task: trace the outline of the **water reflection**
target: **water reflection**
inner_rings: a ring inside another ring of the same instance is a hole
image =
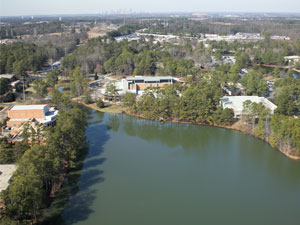
[[[113,130],[111,131],[117,132],[119,129],[120,125],[119,116],[117,115],[110,115],[106,120],[105,122],[108,130]]]
[[[42,221],[42,224],[51,225],[65,225],[77,223],[77,222],[86,220],[94,211],[91,207],[96,198],[96,190],[92,188],[93,185],[104,182],[104,179],[102,175],[105,172],[98,167],[106,162],[106,158],[102,156],[105,144],[109,139],[110,137],[107,133],[107,127],[103,124],[104,114],[96,111],[88,110],[88,121],[89,125],[86,130],[86,134],[89,145],[89,151],[84,161],[84,164],[69,173],[65,183],[51,206],[47,211]]]
[[[161,123],[154,121],[139,119],[126,115],[109,115],[106,121],[107,128],[112,131],[116,132],[120,129],[129,136],[136,136],[148,142],[155,142],[159,141],[169,147],[181,147],[186,150],[194,148],[201,146],[203,148],[209,146],[212,141],[220,138],[224,138],[223,136],[229,135],[227,130],[224,129],[215,136],[210,135],[211,129],[221,129],[219,128],[214,128],[207,126],[202,126],[186,124],[170,123]]]
[[[226,158],[232,161],[236,168],[243,166],[247,166],[257,171],[257,173],[265,173],[266,176],[273,176],[282,175],[286,182],[293,182],[298,183],[300,169],[297,162],[290,159],[283,155],[277,150],[272,148],[263,141],[236,131],[220,128],[187,124],[169,123],[162,123],[154,121],[141,119],[126,115],[109,115],[108,113],[106,123],[108,128],[115,132],[119,130],[132,137],[137,137],[148,142],[158,142],[170,148],[180,148],[187,154],[191,154],[201,156],[211,154],[212,149],[218,150],[218,157],[215,159],[216,163],[220,163]],[[247,161],[248,165],[240,165],[241,162],[246,163]],[[271,155],[269,151],[274,151]]]
[[[82,170],[74,174],[74,183],[61,189],[65,196],[71,195],[70,200],[64,198],[58,199],[56,206],[61,210],[65,207],[63,217],[59,217],[53,224],[99,224],[110,225],[123,224],[127,225],[136,224],[148,225],[157,224],[167,225],[184,224],[259,224],[292,224],[293,219],[298,220],[297,212],[299,205],[300,169],[299,162],[293,161],[285,157],[262,141],[235,131],[212,127],[186,124],[164,123],[140,119],[125,115],[116,115],[100,113],[93,111],[89,118],[89,126],[86,132],[89,143],[89,152],[85,160]],[[281,223],[280,218],[284,218],[287,222]]]

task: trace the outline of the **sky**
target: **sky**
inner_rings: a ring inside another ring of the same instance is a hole
[[[33,15],[46,15],[69,14],[88,14],[117,11],[123,10],[135,12],[289,12],[300,13],[300,0],[184,0],[180,1],[176,0],[0,0],[0,16],[10,16]]]

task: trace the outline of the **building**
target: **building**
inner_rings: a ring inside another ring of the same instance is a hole
[[[227,63],[231,64],[231,65],[235,64],[236,60],[236,57],[234,56],[222,56],[221,59],[224,64]]]
[[[0,44],[5,44],[6,45],[18,42],[20,41],[17,39],[1,39],[0,42]]]
[[[249,70],[245,68],[241,69],[239,74],[241,77],[250,72],[249,71]]]
[[[59,69],[61,65],[61,62],[59,61],[54,62],[51,66],[52,66],[52,69]]]
[[[137,76],[133,77],[129,77],[125,79],[122,79],[121,84],[123,91],[128,92],[132,92],[137,93],[146,89],[147,88],[162,87],[166,85],[171,85],[177,82],[179,80],[178,79],[171,76]]]
[[[13,92],[16,92],[17,88],[17,86],[21,84],[22,82],[19,80],[17,80],[10,83],[10,84],[12,87]]]
[[[221,98],[221,104],[223,108],[223,109],[228,108],[233,109],[235,118],[239,118],[241,116],[243,109],[243,103],[248,100],[249,100],[252,102],[258,103],[262,103],[266,108],[270,109],[272,115],[277,107],[277,106],[271,102],[267,99],[263,97],[253,96],[223,96],[225,97]]]
[[[282,40],[286,41],[290,40],[290,37],[288,36],[271,36],[270,39],[275,40]]]
[[[3,191],[7,190],[8,186],[9,188],[9,183],[13,174],[17,169],[17,166],[12,164],[4,164],[0,165],[0,193]],[[3,213],[5,208],[4,199],[0,197],[0,217],[1,219],[3,215],[1,214]]]
[[[15,75],[13,74],[0,74],[0,78],[5,78],[11,80],[12,80]]]
[[[0,165],[0,192],[7,189],[9,185],[9,182],[13,174],[17,169],[17,166],[12,164],[2,164],[4,165]]]
[[[284,58],[288,63],[293,65],[298,63],[299,61],[300,63],[300,56],[285,56]]]
[[[9,120],[7,122],[7,127],[12,128],[17,128],[21,127],[22,124],[28,121],[32,121],[34,119],[39,122],[43,124],[45,126],[53,125],[55,124],[58,112],[54,107],[49,108],[49,106],[45,104],[43,105],[15,105],[8,109],[8,116]]]

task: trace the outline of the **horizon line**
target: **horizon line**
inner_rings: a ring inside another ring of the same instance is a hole
[[[19,17],[29,17],[33,16],[38,17],[46,17],[65,16],[126,16],[130,15],[151,14],[191,14],[195,13],[214,14],[224,14],[228,13],[237,14],[295,14],[300,16],[300,12],[295,12],[287,11],[283,12],[273,11],[168,11],[170,12],[164,11],[161,12],[157,11],[141,11],[137,12],[133,12],[123,13],[111,12],[105,13],[101,12],[95,13],[69,13],[65,14],[61,13],[41,14],[30,14],[16,15],[0,16],[0,18]]]

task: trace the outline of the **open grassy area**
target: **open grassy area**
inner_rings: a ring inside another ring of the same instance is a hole
[[[101,108],[97,107],[96,103],[90,104],[86,104],[82,102],[79,102],[82,104],[88,107],[96,110],[102,112],[108,113],[119,114],[123,112],[125,110],[121,107],[123,106],[117,105],[108,105],[103,108]]]

